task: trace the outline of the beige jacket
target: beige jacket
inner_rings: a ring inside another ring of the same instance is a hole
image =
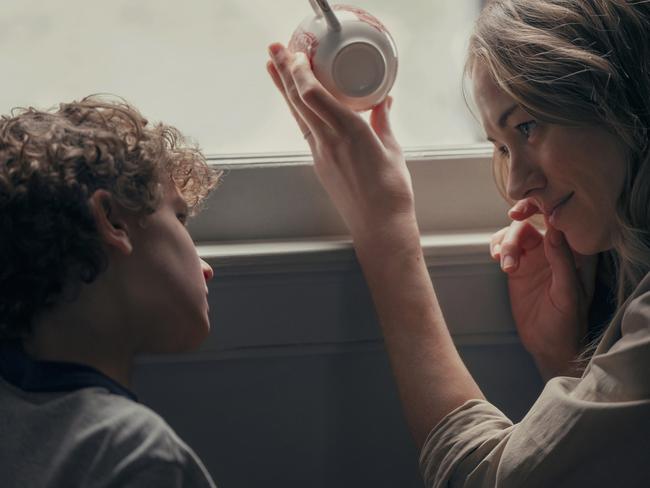
[[[421,451],[420,466],[427,487],[582,487],[650,487],[650,274],[648,274],[609,325],[595,353],[581,378],[558,377],[549,381],[538,399],[521,422],[515,425],[501,412],[487,401],[471,400],[448,414],[430,433]]]

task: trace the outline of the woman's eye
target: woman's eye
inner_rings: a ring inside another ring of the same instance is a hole
[[[184,225],[188,224],[187,223],[187,214],[177,214],[177,217],[180,222]]]
[[[523,123],[516,126],[517,130],[522,133],[526,138],[530,137],[532,130],[537,126],[537,122],[535,121],[528,121]]]
[[[507,147],[505,146],[499,146],[497,149],[500,155],[505,156],[507,156],[509,152]]]

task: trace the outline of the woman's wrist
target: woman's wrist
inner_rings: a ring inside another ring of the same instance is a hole
[[[581,366],[577,360],[580,351],[576,348],[568,348],[561,351],[555,350],[550,353],[531,352],[540,373],[544,380],[547,381],[556,376],[565,376],[576,377],[581,375]]]
[[[420,236],[418,223],[414,212],[405,212],[391,215],[373,221],[367,220],[351,229],[352,236],[357,253],[361,253],[365,255],[382,254],[389,252],[401,252],[405,250],[412,250],[420,248]]]

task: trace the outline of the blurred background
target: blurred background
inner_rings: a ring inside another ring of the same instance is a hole
[[[210,155],[253,153],[284,153],[308,149],[265,70],[268,44],[275,41],[287,42],[298,23],[312,12],[308,0],[192,0],[184,2],[173,0],[50,0],[3,0],[0,21],[0,56],[4,72],[0,103],[0,113],[7,114],[12,107],[32,105],[43,109],[93,93],[115,93],[137,106],[150,120],[170,123],[195,140]],[[403,3],[392,0],[353,0],[355,4],[378,16],[394,36],[400,58],[400,68],[394,90],[393,127],[403,147],[412,148],[470,144],[484,138],[468,109],[462,95],[462,75],[467,39],[483,0],[411,0]]]

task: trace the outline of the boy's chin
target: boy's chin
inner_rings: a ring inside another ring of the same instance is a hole
[[[209,323],[207,326],[196,332],[190,336],[187,336],[173,346],[176,353],[184,353],[196,351],[204,343],[207,338],[209,334]]]
[[[176,354],[192,352],[198,350],[208,337],[210,329],[209,321],[199,326],[195,325],[185,334],[180,334],[168,339],[164,341],[158,341],[146,350],[144,354]]]

